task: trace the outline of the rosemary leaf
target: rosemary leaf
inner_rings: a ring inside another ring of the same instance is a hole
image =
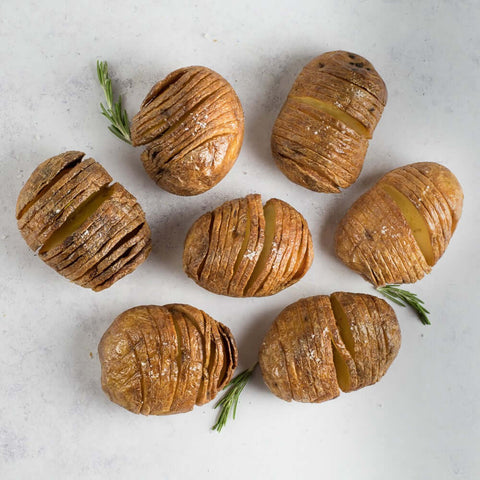
[[[229,384],[224,387],[224,390],[228,390],[223,394],[220,400],[215,404],[214,408],[221,407],[219,415],[215,424],[212,428],[212,430],[217,430],[219,433],[226,424],[230,412],[233,407],[232,418],[235,419],[238,405],[239,397],[246,385],[258,364],[258,362],[253,365],[253,366],[239,374],[230,381]]]
[[[423,325],[431,325],[427,315],[430,313],[424,306],[424,302],[415,294],[406,290],[398,288],[400,285],[393,284],[381,287],[377,287],[377,291],[383,294],[386,298],[399,305],[404,307],[409,306],[414,309]]]
[[[97,75],[105,96],[106,106],[100,102],[101,112],[110,122],[109,130],[120,139],[130,144],[131,144],[130,129],[127,112],[122,106],[122,98],[120,95],[117,103],[114,103],[113,98],[113,93],[111,81],[108,72],[108,66],[107,62],[97,61]]]

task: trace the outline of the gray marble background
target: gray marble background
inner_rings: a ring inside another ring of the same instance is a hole
[[[31,1],[3,0],[0,5],[0,207],[2,228],[0,234],[0,479],[182,479],[311,478],[370,479],[479,479],[480,414],[478,365],[480,348],[478,227],[480,124],[480,6],[476,0],[382,1],[366,0],[203,2],[57,0]],[[109,402],[101,390],[97,342],[116,314],[138,304],[190,303],[230,326],[239,344],[241,369],[253,363],[264,333],[280,309],[301,297],[340,290],[373,293],[372,287],[333,257],[333,228],[354,199],[387,170],[414,161],[437,161],[451,168],[466,191],[464,213],[448,250],[429,276],[410,288],[427,301],[433,325],[424,328],[407,309],[396,308],[404,339],[399,356],[381,383],[320,405],[288,404],[271,395],[258,373],[242,395],[236,422],[230,422],[221,434],[208,430],[216,418],[210,403],[184,415],[152,418],[134,415]],[[114,177],[139,198],[153,231],[153,252],[146,263],[110,289],[97,294],[69,283],[32,255],[17,230],[13,211],[19,190],[38,162],[68,149],[81,150],[100,161]],[[113,138],[98,110],[102,95],[94,73],[97,58],[109,61],[116,91],[123,93],[130,116],[134,114],[151,85],[174,69],[191,64],[207,65],[225,76],[236,89],[245,109],[246,133],[242,153],[230,174],[214,189],[196,198],[179,198],[158,189],[143,171],[137,150]],[[315,194],[289,182],[276,168],[270,156],[269,141],[272,124],[297,73],[311,57],[333,49],[347,49],[368,57],[385,79],[389,92],[389,102],[371,143],[361,177],[355,185],[338,195]],[[315,244],[315,263],[303,281],[271,298],[235,299],[212,295],[194,284],[181,270],[182,241],[194,218],[226,200],[253,192],[283,198],[301,211],[309,221]]]

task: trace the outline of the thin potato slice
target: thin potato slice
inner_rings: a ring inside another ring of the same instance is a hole
[[[183,261],[183,265],[186,273],[198,283],[200,280],[209,250],[210,243],[211,229],[213,226],[213,221],[214,215],[210,212],[208,212],[195,221],[187,235],[184,246]]]
[[[243,245],[238,257],[235,261],[234,274],[229,286],[228,295],[235,296],[243,296],[247,284],[262,251],[265,240],[265,218],[261,198],[259,194],[248,195],[245,200],[247,201],[246,212],[246,222],[247,222],[245,234],[246,243],[246,247],[243,251]]]
[[[269,199],[264,208],[265,228],[265,238],[263,248],[245,289],[244,296],[254,296],[261,288],[263,284],[267,279],[270,274],[272,268],[277,262],[278,253],[283,231],[283,212],[279,204]]]

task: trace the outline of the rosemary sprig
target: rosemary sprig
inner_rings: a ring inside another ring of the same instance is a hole
[[[217,430],[219,433],[226,424],[230,412],[233,407],[232,418],[235,419],[239,398],[240,395],[250,378],[258,364],[258,362],[253,365],[253,366],[237,375],[225,386],[223,390],[227,390],[220,400],[215,404],[214,408],[221,407],[219,415],[215,424],[212,428],[212,430]]]
[[[106,106],[100,103],[102,114],[112,123],[108,128],[112,133],[122,140],[130,144],[131,144],[130,130],[128,116],[126,111],[122,106],[122,98],[120,95],[117,103],[113,103],[113,94],[111,80],[108,73],[108,66],[106,61],[102,62],[97,60],[97,75],[105,95],[106,101]]]
[[[424,303],[416,294],[399,288],[399,285],[394,284],[381,287],[377,287],[377,290],[393,302],[401,306],[407,307],[407,305],[413,308],[423,325],[430,325],[430,322],[427,316],[430,312],[424,307]]]

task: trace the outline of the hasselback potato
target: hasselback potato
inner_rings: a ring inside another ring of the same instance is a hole
[[[399,326],[393,309],[383,300],[371,295],[337,292],[329,296],[321,295],[302,299],[286,307],[275,320],[264,338],[259,354],[259,362],[265,383],[275,395],[284,400],[317,403],[337,397],[341,390],[348,392],[376,383],[386,372],[396,356],[400,347],[401,337]]]
[[[133,412],[148,415],[161,415],[188,412],[196,405],[202,405],[213,399],[230,380],[237,363],[237,349],[235,341],[229,329],[202,311],[189,305],[175,304],[162,306],[139,306],[128,310],[119,315],[103,335],[98,348],[102,371],[102,388],[112,401]]]
[[[387,92],[384,82],[371,63],[359,55],[343,51],[333,51],[318,56],[306,65],[295,81],[285,103],[274,124],[271,141],[273,156],[278,166],[290,180],[313,191],[335,193],[355,182],[362,168],[369,141],[385,107],[387,99]]]
[[[117,182],[109,186],[112,179],[99,163],[92,159],[83,159],[85,153],[70,151],[51,158],[39,165],[24,185],[17,200],[16,213],[18,228],[30,248],[46,263],[74,283],[98,291],[105,289],[124,276],[131,272],[147,258],[151,248],[150,230],[143,211],[133,195]]]
[[[313,260],[313,248],[311,236],[308,226],[302,215],[287,203],[277,199],[270,199],[263,208],[260,195],[256,194],[226,202],[211,212],[206,213],[195,222],[188,233],[185,242],[183,258],[184,271],[199,285],[217,294],[241,297],[272,295],[297,282],[309,269]]]
[[[205,192],[217,184],[229,172],[239,153],[243,139],[244,121],[242,106],[232,86],[217,73],[205,67],[196,66],[178,69],[152,87],[143,102],[140,110],[131,121],[131,139],[134,146],[146,145],[146,149],[141,156],[146,171],[161,188],[178,195],[195,195]]]
[[[336,232],[336,254],[348,266],[359,273],[376,286],[393,283],[414,283],[427,274],[443,254],[454,232],[461,215],[463,200],[463,192],[458,180],[449,169],[437,163],[429,162],[420,162],[397,168],[383,176],[375,185],[355,202],[341,221]]]

